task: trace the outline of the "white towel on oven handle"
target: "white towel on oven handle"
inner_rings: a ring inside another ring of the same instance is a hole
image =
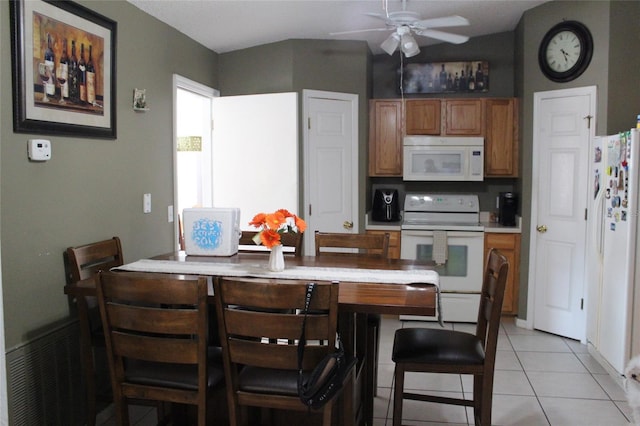
[[[443,230],[433,230],[433,240],[432,259],[437,265],[441,265],[445,264],[448,258],[448,251],[447,232]]]

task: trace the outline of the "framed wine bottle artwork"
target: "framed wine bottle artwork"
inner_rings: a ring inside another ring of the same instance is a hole
[[[14,131],[18,133],[27,133],[110,139],[116,139],[116,80],[116,22],[72,1],[34,0],[10,0],[11,16]]]
[[[399,73],[401,78],[401,86],[404,92],[408,94],[433,93],[483,93],[489,91],[489,63],[485,61],[454,62],[412,63],[405,65]]]

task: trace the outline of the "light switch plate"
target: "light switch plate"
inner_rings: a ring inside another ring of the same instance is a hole
[[[143,196],[143,213],[150,213],[151,211],[151,194],[149,193],[145,193]]]

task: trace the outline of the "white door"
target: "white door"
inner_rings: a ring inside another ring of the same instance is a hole
[[[358,95],[349,94],[303,90],[304,154],[304,172],[305,178],[304,205],[305,211],[302,215],[307,222],[308,227],[304,237],[305,255],[313,255],[315,251],[314,232],[318,230],[326,232],[358,232],[358,137],[357,126]]]
[[[530,261],[529,300],[534,302],[533,321],[534,328],[586,342],[586,316],[583,306],[586,288],[584,282],[586,221],[585,214],[587,203],[590,140],[595,136],[595,87],[537,93],[534,96],[534,124],[532,190],[531,255]],[[531,299],[531,288],[535,295]]]

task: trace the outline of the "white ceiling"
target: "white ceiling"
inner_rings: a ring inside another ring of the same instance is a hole
[[[373,28],[384,28],[383,22],[364,14],[368,12],[384,14],[385,0],[296,0],[282,1],[260,0],[251,1],[237,0],[126,0],[142,10],[173,27],[217,53],[222,53],[288,39],[311,39],[366,40],[373,54],[383,53],[379,45],[387,38],[391,31],[373,31],[354,34],[332,36],[328,33]],[[468,27],[444,28],[440,30],[473,37],[514,30],[524,11],[550,0],[406,0],[406,10],[419,13],[422,19],[435,18],[452,15],[460,15],[471,21]],[[389,12],[402,10],[403,6],[401,0],[388,0],[387,8]],[[424,47],[441,41],[422,37],[416,37],[419,44]]]

